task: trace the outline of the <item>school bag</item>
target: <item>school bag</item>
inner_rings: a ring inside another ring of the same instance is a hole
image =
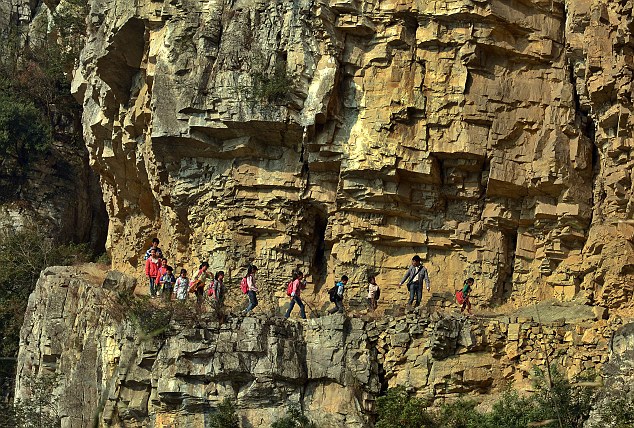
[[[247,294],[248,292],[248,286],[247,277],[243,277],[240,283],[240,288],[243,294]]]
[[[459,303],[460,305],[464,303],[464,295],[462,291],[463,290],[457,290],[455,294],[458,305]]]
[[[290,281],[287,286],[286,294],[290,297],[292,295],[293,289],[293,281]]]
[[[204,282],[199,279],[194,279],[190,281],[189,286],[188,292],[191,293],[195,293],[200,287],[204,286]],[[199,271],[195,276],[195,278],[199,276],[201,272]]]
[[[338,287],[339,286],[335,285],[328,291],[329,296],[329,300],[332,302],[336,302],[337,300],[337,291]]]

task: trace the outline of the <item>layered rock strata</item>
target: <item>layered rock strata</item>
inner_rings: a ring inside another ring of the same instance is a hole
[[[205,421],[226,396],[236,403],[243,426],[266,426],[283,414],[287,403],[297,402],[320,427],[367,427],[373,424],[375,398],[386,388],[402,384],[421,397],[448,400],[467,395],[479,400],[512,384],[521,389],[529,387],[533,369],[550,361],[564,367],[571,376],[592,368],[599,372],[607,361],[610,338],[621,322],[618,318],[602,319],[603,315],[586,306],[543,306],[509,317],[468,320],[448,312],[419,313],[373,320],[334,315],[300,322],[265,316],[231,319],[220,325],[212,312],[190,319],[172,322],[162,335],[148,335],[121,313],[120,296],[135,287],[133,279],[112,271],[100,286],[93,266],[50,268],[44,271],[31,297],[21,335],[16,398],[29,396],[29,380],[56,373],[61,384],[55,392],[63,427],[90,427],[96,417],[100,426],[155,427],[205,426]]]
[[[90,166],[87,151],[83,143],[79,109],[75,106],[59,106],[48,102],[46,116],[51,118],[52,143],[46,153],[33,155],[27,164],[19,165],[8,156],[1,160],[0,183],[0,231],[39,228],[42,234],[61,242],[87,243],[94,252],[103,253],[107,232],[107,215],[98,176]],[[7,47],[19,43],[24,52],[30,48],[29,43],[37,44],[39,40],[46,36],[45,31],[52,26],[52,13],[55,7],[38,1],[18,0],[0,0],[0,42],[4,45],[3,54],[8,55]],[[24,73],[22,78],[33,79],[33,92],[64,91],[61,87],[49,88],[45,85],[58,85],[37,73],[45,75],[58,73],[47,68],[46,58],[41,58],[42,64],[23,63],[32,60],[26,55],[17,61],[30,71]],[[57,93],[53,98],[64,100],[64,96]],[[19,96],[9,92],[9,96]]]
[[[576,297],[614,308],[632,304],[633,227],[625,222],[632,217],[631,164],[631,1],[624,1],[385,1],[320,0],[316,1],[91,1],[88,36],[74,80],[73,91],[84,107],[83,125],[93,167],[99,172],[110,219],[109,245],[116,269],[139,273],[142,254],[152,235],[159,235],[172,262],[190,268],[209,258],[213,270],[225,269],[234,279],[249,261],[258,264],[264,286],[271,294],[297,264],[310,271],[315,290],[344,273],[351,277],[353,290],[371,271],[379,274],[379,283],[395,283],[414,252],[423,256],[436,290],[454,290],[467,274],[476,278],[475,294],[482,305],[508,300],[520,304],[553,296],[567,301]],[[389,288],[383,296],[394,298]]]

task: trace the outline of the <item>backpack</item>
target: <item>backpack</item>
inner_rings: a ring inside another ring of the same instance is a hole
[[[337,301],[337,291],[338,287],[339,286],[335,285],[328,291],[330,301],[333,302]]]
[[[292,295],[293,289],[293,281],[290,281],[287,286],[286,294],[290,297]]]
[[[462,291],[463,290],[459,290],[455,292],[456,299],[458,304],[463,304],[465,299],[464,300],[464,295]]]
[[[379,300],[380,296],[380,288],[377,288],[376,292],[374,294],[374,300],[377,301]]]
[[[243,277],[240,283],[240,288],[243,294],[247,294],[248,292],[248,288],[247,277]]]

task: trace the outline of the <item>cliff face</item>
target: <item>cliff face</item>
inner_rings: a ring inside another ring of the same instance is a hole
[[[30,49],[37,52],[35,47],[44,36],[44,30],[52,25],[52,10],[46,3],[24,0],[0,0],[0,40],[3,45],[2,53],[9,58],[11,46],[17,44],[18,67],[14,71],[21,70],[22,76],[2,76],[11,79],[23,79],[34,87],[32,93],[38,93],[44,99],[48,93],[47,105],[39,107],[48,110],[43,116],[50,120],[52,139],[50,148],[44,153],[29,153],[31,160],[23,166],[17,164],[8,155],[0,161],[0,230],[13,230],[38,226],[44,234],[62,242],[88,243],[92,250],[102,252],[107,233],[107,215],[98,177],[90,166],[88,153],[83,144],[81,134],[80,110],[78,106],[56,105],[54,101],[68,102],[69,94],[62,93],[65,89],[51,76],[57,73],[47,62],[47,58],[40,58],[42,64],[33,61],[26,52]],[[10,87],[8,95],[20,99],[21,94],[12,92]],[[3,57],[2,63],[13,61]],[[9,86],[4,81],[2,91]]]
[[[109,241],[115,268],[138,272],[142,252],[154,234],[159,236],[172,264],[190,266],[209,258],[213,270],[224,268],[235,276],[250,260],[261,267],[260,276],[271,294],[294,265],[309,266],[315,289],[344,273],[352,277],[353,290],[369,270],[379,272],[379,283],[395,283],[414,252],[423,255],[436,291],[453,291],[467,274],[476,277],[475,294],[481,304],[511,300],[519,304],[552,296],[568,300],[578,295],[592,303],[618,308],[632,303],[633,226],[618,221],[632,218],[631,161],[631,1],[382,1],[323,0],[313,1],[91,1],[88,40],[74,79],[74,94],[84,105],[84,131],[93,166],[99,172],[110,218]]]
[[[569,305],[534,307],[506,317],[467,320],[444,311],[373,319],[350,318],[337,314],[300,322],[259,316],[218,323],[212,310],[197,317],[174,317],[161,334],[148,335],[122,311],[120,296],[134,289],[133,279],[111,271],[101,285],[103,273],[90,266],[49,268],[42,273],[35,292],[31,295],[22,331],[15,398],[29,397],[29,380],[56,373],[61,384],[54,392],[63,428],[93,426],[95,417],[101,427],[200,427],[226,396],[236,403],[243,427],[267,426],[284,413],[288,402],[299,403],[318,427],[369,427],[374,419],[374,400],[383,389],[403,384],[428,399],[450,399],[466,395],[480,400],[505,388],[511,382],[518,390],[530,386],[529,376],[535,366],[543,366],[548,358],[572,376],[588,369],[603,370],[611,348],[620,352],[609,367],[629,357],[622,345],[631,342],[631,324],[622,328],[619,318],[604,320],[588,306]],[[150,315],[139,321],[150,324]]]

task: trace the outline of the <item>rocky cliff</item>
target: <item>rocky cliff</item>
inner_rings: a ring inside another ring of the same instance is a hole
[[[609,363],[627,372],[632,329],[617,317],[602,319],[605,314],[586,306],[567,304],[535,306],[507,316],[473,319],[457,316],[451,308],[376,319],[330,315],[301,322],[274,317],[230,318],[220,325],[213,310],[192,317],[193,308],[186,307],[180,316],[174,316],[159,334],[146,334],[157,329],[149,314],[135,321],[127,312],[123,297],[134,289],[134,280],[114,271],[106,275],[90,265],[82,267],[50,268],[44,271],[30,300],[21,334],[16,398],[27,398],[30,394],[30,380],[55,373],[60,384],[54,392],[63,427],[107,426],[112,427],[181,427],[202,426],[226,396],[236,403],[243,427],[267,426],[285,412],[285,404],[298,402],[318,427],[370,427],[375,416],[375,399],[384,389],[402,384],[420,396],[442,401],[466,395],[481,401],[512,384],[519,389],[529,388],[533,368],[549,361],[560,365],[572,376],[588,369],[603,370],[612,349],[618,354]],[[156,303],[152,310],[160,312],[162,305]]]
[[[315,291],[342,273],[351,276],[354,290],[370,270],[379,274],[379,283],[394,284],[414,252],[423,255],[436,291],[452,291],[467,274],[476,277],[475,295],[483,305],[508,301],[518,305],[551,297],[618,308],[632,305],[633,246],[631,170],[632,1],[621,0],[479,1],[235,0],[119,1],[91,0],[87,41],[73,80],[74,95],[82,102],[84,131],[93,167],[99,172],[110,219],[109,244],[115,268],[138,273],[142,253],[152,235],[158,235],[172,263],[189,267],[209,258],[213,270],[222,268],[235,277],[250,260],[261,267],[260,274],[270,295],[281,290],[280,282],[296,264],[310,270]],[[390,301],[395,295],[388,288],[384,295]]]
[[[2,76],[3,82],[0,91],[11,97],[32,103],[32,98],[42,97],[36,105],[49,122],[52,139],[50,146],[44,153],[31,153],[29,162],[19,166],[7,155],[0,158],[0,230],[17,230],[38,226],[43,234],[61,242],[87,243],[91,249],[98,253],[103,252],[107,233],[107,216],[98,177],[90,166],[88,153],[83,144],[80,116],[81,112],[78,105],[66,105],[71,98],[68,93],[67,84],[56,80],[59,71],[50,65],[50,58],[34,58],[34,52],[48,52],[46,48],[39,47],[53,23],[52,13],[55,5],[48,5],[39,1],[17,0],[0,0],[0,41],[3,58],[1,62],[3,73],[11,69],[15,76]],[[9,82],[13,79],[32,89],[26,95],[16,90]],[[15,68],[6,65],[15,61]],[[12,53],[18,58],[12,60]]]

